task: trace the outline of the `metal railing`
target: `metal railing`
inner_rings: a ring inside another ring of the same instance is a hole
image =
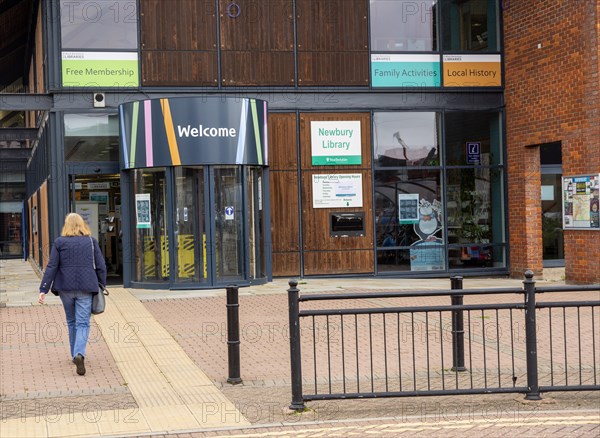
[[[600,352],[597,333],[600,320],[600,285],[536,287],[532,272],[527,270],[522,288],[462,289],[462,277],[454,277],[450,290],[300,295],[296,279],[289,282],[288,296],[289,306],[292,402],[289,409],[302,410],[306,401],[317,400],[496,393],[524,393],[529,400],[539,400],[541,392],[575,390],[600,390]],[[556,293],[562,293],[560,302],[544,301]],[[451,297],[451,304],[439,305],[439,297]],[[319,308],[319,302],[329,302],[329,309]],[[543,298],[536,304],[536,295]]]

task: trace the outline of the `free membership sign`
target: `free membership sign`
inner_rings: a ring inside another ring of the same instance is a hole
[[[357,165],[362,163],[361,154],[361,128],[360,121],[311,121],[311,139],[312,165]]]
[[[89,87],[93,86],[112,87],[135,87],[139,86],[138,68],[138,57],[137,53],[131,52],[62,52],[62,84],[66,87]]]

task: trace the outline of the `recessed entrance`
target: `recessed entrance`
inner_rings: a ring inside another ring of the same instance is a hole
[[[81,214],[90,227],[92,234],[98,241],[105,258],[107,269],[107,283],[114,285],[123,283],[123,257],[121,203],[121,187],[119,174],[99,175],[71,175],[69,176],[70,186],[70,210]]]

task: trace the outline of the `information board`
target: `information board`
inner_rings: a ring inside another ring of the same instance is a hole
[[[600,174],[593,175],[563,176],[563,182],[562,186],[563,192],[563,229],[600,230]]]

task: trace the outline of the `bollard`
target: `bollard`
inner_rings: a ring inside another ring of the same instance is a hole
[[[231,384],[238,384],[243,382],[240,376],[240,353],[239,320],[238,286],[234,285],[231,285],[226,288],[227,296],[227,324],[228,364],[229,372],[227,382]]]
[[[464,365],[464,327],[463,310],[459,310],[455,311],[452,311],[452,331],[453,353],[453,364],[452,371],[457,371],[461,372],[467,370]],[[451,278],[451,290],[463,290],[463,276],[455,276]],[[463,295],[455,295],[451,296],[451,305],[463,305]]]
[[[291,374],[292,392],[292,403],[288,409],[300,411],[305,409],[302,394],[302,383],[301,360],[299,314],[299,296],[298,281],[292,278],[289,282],[288,297],[289,319],[290,349]]]
[[[541,400],[538,380],[537,359],[536,324],[535,281],[533,280],[534,274],[530,269],[525,272],[524,288],[525,294],[526,341],[527,381],[528,391],[525,400]]]

